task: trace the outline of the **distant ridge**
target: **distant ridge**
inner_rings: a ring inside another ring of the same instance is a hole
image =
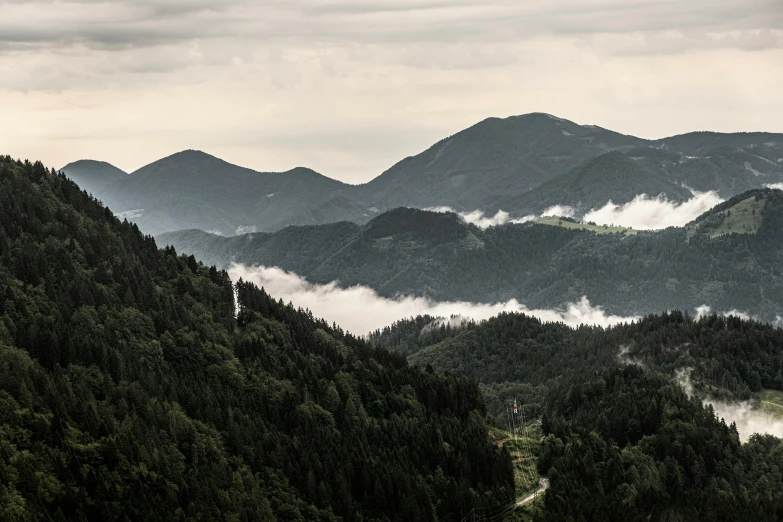
[[[289,227],[274,233],[224,238],[193,230],[167,233],[156,238],[159,243],[171,245],[202,260],[225,267],[234,262],[250,265],[278,266],[322,285],[337,280],[342,286],[367,285],[390,299],[404,294],[442,301],[466,301],[494,303],[515,299],[530,307],[552,309],[580,300],[584,296],[611,313],[624,316],[642,315],[668,309],[693,310],[707,303],[717,310],[740,310],[772,322],[783,315],[783,197],[783,191],[766,189],[744,193],[709,211],[686,227],[633,234],[598,234],[555,222],[502,225],[484,230],[464,222],[452,213],[443,214],[411,209],[393,209],[362,225],[342,223],[312,227]]]
[[[248,230],[275,231],[290,225],[324,224],[345,220],[363,224],[384,211],[399,207],[426,208],[445,206],[461,211],[479,210],[491,215],[502,210],[518,218],[554,205],[571,205],[582,213],[611,201],[622,204],[643,193],[680,202],[690,198],[690,189],[701,192],[715,191],[724,199],[769,184],[783,182],[783,134],[695,132],[658,140],[646,140],[593,125],[582,125],[550,114],[534,113],[504,118],[489,118],[441,140],[421,153],[404,159],[364,185],[348,185],[301,166],[283,173],[259,172],[232,164],[197,150],[182,151],[147,165],[128,176],[119,176],[111,165],[92,162],[92,177],[113,181],[96,186],[85,176],[83,186],[96,193],[116,212],[135,221],[145,232],[154,234],[193,227],[229,235]]]

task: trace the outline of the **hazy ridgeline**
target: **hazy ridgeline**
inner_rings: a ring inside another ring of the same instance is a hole
[[[783,135],[770,133],[733,133],[695,132],[658,140],[646,140],[590,125],[582,125],[547,114],[533,113],[503,119],[491,117],[440,141],[419,154],[403,159],[364,185],[348,185],[303,167],[280,173],[259,172],[231,164],[203,152],[187,150],[153,162],[128,175],[107,163],[85,160],[67,165],[61,170],[117,212],[137,223],[145,233],[154,234],[192,228],[228,235],[254,231],[273,232],[290,225],[313,225],[347,221],[362,224],[383,212],[402,206],[416,208],[448,207],[460,213],[523,219],[546,211],[553,206],[568,207],[574,215],[593,221],[622,223],[644,229],[683,224],[709,201],[717,202],[749,190],[783,182]],[[646,194],[647,207],[618,208]],[[648,201],[667,201],[665,206]]]
[[[236,263],[247,266],[280,267],[320,286],[308,291],[321,297],[301,305],[347,295],[339,291],[361,285],[388,299],[387,305],[405,308],[403,296],[427,298],[432,310],[444,302],[443,312],[433,312],[416,305],[390,319],[420,314],[449,315],[475,309],[482,318],[481,306],[448,307],[445,302],[482,303],[497,310],[562,309],[561,316],[586,297],[593,307],[601,307],[608,316],[630,317],[676,309],[696,314],[697,308],[706,305],[717,311],[738,311],[772,322],[783,316],[783,198],[783,191],[764,189],[740,194],[701,215],[684,227],[636,233],[582,230],[570,222],[508,224],[482,229],[452,214],[400,208],[382,214],[363,226],[348,223],[303,227],[290,227],[275,233],[257,233],[224,238],[194,230],[159,235],[158,243],[169,244],[210,264],[227,269]],[[257,268],[256,275],[299,296],[307,284],[288,284],[291,276]],[[354,289],[357,298],[377,309],[382,307],[371,294]]]

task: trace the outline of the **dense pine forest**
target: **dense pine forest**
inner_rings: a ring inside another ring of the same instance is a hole
[[[474,380],[410,367],[402,356],[388,352],[273,298],[247,282],[232,284],[226,273],[177,254],[172,248],[160,249],[134,225],[118,219],[73,182],[39,164],[0,157],[0,520],[70,520],[459,521],[470,508],[503,506],[515,497],[510,455],[489,441],[483,399]]]
[[[589,378],[594,374],[624,363],[638,364],[673,376],[678,369],[689,369],[697,391],[721,398],[747,400],[763,389],[783,390],[783,329],[761,322],[714,314],[696,318],[675,311],[646,317],[638,321],[609,328],[586,326],[571,328],[562,324],[546,323],[524,314],[504,313],[480,323],[468,322],[457,328],[444,324],[432,327],[434,318],[422,317],[402,320],[369,336],[371,342],[407,356],[414,364],[473,378],[481,383],[490,411],[497,415],[514,396],[523,397],[531,415],[541,416],[548,396],[556,386],[573,378]]]
[[[551,486],[535,519],[550,521],[591,520],[780,520],[783,516],[783,440],[767,435],[752,435],[742,445],[737,429],[718,418],[711,406],[703,406],[699,397],[746,400],[758,404],[757,391],[783,389],[783,330],[763,323],[712,314],[697,319],[674,311],[607,329],[596,327],[570,328],[561,324],[547,324],[521,314],[504,314],[481,323],[467,323],[458,328],[426,316],[401,321],[370,336],[371,341],[407,355],[414,364],[479,379],[496,426],[504,426],[509,405],[518,398],[528,418],[540,418],[544,438],[538,457],[539,472],[549,477]],[[697,397],[689,398],[674,375],[683,368],[690,372]]]
[[[400,321],[362,340],[245,282],[232,283],[225,272],[158,245],[134,225],[120,220],[73,182],[41,165],[1,158],[0,171],[0,520],[462,521],[466,513],[495,513],[540,521],[603,520],[779,520],[783,515],[783,441],[769,435],[754,435],[742,443],[736,427],[721,420],[700,396],[756,401],[760,392],[783,391],[783,331],[766,323],[712,314],[696,318],[674,310],[608,329],[545,323],[522,314],[504,314],[480,323],[422,317]],[[542,500],[515,512],[514,464],[506,448],[489,437],[503,426],[503,410],[516,397],[543,437],[535,443],[538,470],[551,483]],[[726,222],[714,213],[684,232],[696,239]],[[697,396],[688,397],[673,376],[687,368]],[[768,199],[770,192],[758,192],[753,201]]]

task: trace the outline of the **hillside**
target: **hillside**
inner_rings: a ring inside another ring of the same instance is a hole
[[[572,207],[579,216],[593,209],[599,208],[609,202],[628,202],[638,195],[645,194],[651,197],[662,196],[671,201],[681,202],[689,199],[693,196],[689,190],[652,170],[645,168],[632,158],[618,151],[613,151],[589,160],[568,172],[546,182],[521,196],[513,196],[499,202],[497,206],[517,216],[530,214],[539,215],[556,201],[560,204]]]
[[[334,198],[345,198],[344,192],[348,186],[305,168],[298,168],[282,173],[263,173],[236,166],[199,151],[183,151],[143,167],[99,192],[99,196],[113,211],[136,222],[145,233],[154,234],[166,231],[188,228],[197,228],[230,235],[246,230],[277,230],[288,224],[308,224],[361,218],[362,209],[352,208],[340,201],[333,203]],[[363,206],[363,214],[370,212]]]
[[[453,300],[491,303],[515,298],[531,308],[553,308],[586,297],[615,315],[637,315],[672,309],[691,310],[706,304],[717,310],[741,310],[772,321],[783,313],[783,192],[769,189],[747,193],[732,199],[685,228],[632,234],[598,234],[588,230],[542,224],[506,225],[482,230],[459,220],[456,216],[401,208],[385,213],[363,226],[349,224],[309,227],[292,227],[276,233],[221,238],[193,230],[160,235],[159,241],[225,268],[233,262],[277,266],[297,273],[318,284],[338,281],[342,286],[367,285],[384,296],[417,295],[443,301]],[[748,213],[737,209],[730,218],[710,218],[750,198],[757,207],[753,230],[746,230],[739,225],[724,229],[733,233],[724,235],[711,220],[726,219],[724,228]]]
[[[490,118],[439,142],[421,154],[405,159],[360,188],[361,197],[383,208],[402,206],[423,208],[437,206],[449,206],[461,210],[470,210],[494,206],[500,196],[519,195],[559,175],[567,172],[584,161],[612,150],[628,148],[642,144],[644,140],[592,126],[583,126],[542,112],[502,119]]]
[[[83,189],[92,194],[97,196],[110,184],[123,179],[127,176],[127,173],[116,167],[106,162],[89,160],[80,160],[68,164],[60,169],[66,176],[74,181]]]
[[[513,470],[508,453],[489,442],[483,401],[475,382],[413,368],[402,359],[280,302],[249,283],[232,284],[226,273],[168,249],[161,250],[133,224],[120,220],[65,177],[34,163],[0,158],[0,354],[0,520],[168,520],[364,521],[456,520],[475,507],[493,510],[514,498]]]
[[[442,140],[417,155],[407,157],[364,185],[347,185],[301,167],[282,173],[263,173],[236,166],[199,151],[185,151],[166,157],[118,179],[112,166],[90,161],[91,177],[84,176],[84,187],[108,204],[110,208],[138,224],[144,232],[154,234],[183,229],[198,229],[230,235],[252,230],[273,232],[290,225],[315,225],[347,220],[363,225],[379,213],[402,206],[415,208],[450,207],[458,211],[480,210],[492,216],[501,209],[518,218],[554,205],[574,205],[584,212],[609,202],[624,203],[643,193],[651,197],[664,194],[675,202],[690,198],[689,188],[702,192],[715,191],[724,199],[783,180],[783,135],[764,133],[723,134],[700,132],[651,141],[590,125],[581,125],[549,114],[534,113],[502,119],[492,117]],[[92,185],[92,178],[117,180],[107,185]],[[77,169],[71,164],[67,168],[75,177]]]
[[[734,317],[705,316],[696,320],[677,311],[646,317],[637,322],[606,329],[594,327],[570,328],[560,324],[547,324],[522,314],[503,314],[483,322],[463,324],[461,328],[430,327],[434,319],[425,317],[402,320],[370,336],[372,342],[407,355],[413,364],[479,380],[497,427],[507,424],[510,404],[518,402],[526,419],[540,419],[544,437],[536,454],[538,471],[551,481],[538,517],[543,520],[572,520],[583,516],[597,520],[647,520],[654,516],[684,520],[777,520],[783,506],[783,494],[780,489],[783,441],[768,435],[753,435],[754,429],[776,429],[762,414],[763,400],[780,396],[783,389],[783,329]],[[674,377],[685,370],[692,380],[694,397],[688,397]],[[749,420],[738,412],[756,412]],[[716,406],[703,405],[701,400],[716,401]],[[708,482],[710,494],[703,493]]]

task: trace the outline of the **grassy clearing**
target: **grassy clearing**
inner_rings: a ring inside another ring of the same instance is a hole
[[[548,218],[537,221],[535,223],[546,225],[564,227],[562,228],[577,229],[591,231],[600,234],[607,234],[620,233],[628,235],[633,235],[637,233],[637,231],[631,228],[615,226],[601,225],[592,225],[584,223],[577,223],[565,220],[561,220],[556,218]]]
[[[534,492],[539,486],[539,476],[537,471],[536,460],[541,447],[542,433],[540,421],[532,421],[528,426],[528,438],[513,438],[511,433],[495,428],[490,429],[490,438],[495,444],[507,448],[511,456],[514,467],[516,490],[516,498],[522,498]],[[513,510],[506,520],[510,522],[531,522],[542,509],[544,494],[526,505]],[[528,444],[533,456],[532,458],[526,457],[525,446],[526,442]]]
[[[783,417],[783,392],[776,390],[762,390],[759,394],[762,410],[772,415]]]
[[[755,234],[758,230],[762,223],[762,211],[765,205],[766,199],[762,199],[756,200],[756,196],[751,196],[730,207],[730,208],[712,216],[695,227],[689,227],[689,237],[698,230],[708,232],[710,238],[716,238],[725,235],[734,233],[739,234]]]
[[[513,438],[511,433],[493,427],[490,432],[490,438],[498,445],[506,448],[510,453],[514,467],[517,498],[533,493],[539,486],[539,477],[536,464],[536,460],[540,450],[542,435],[540,421],[534,421],[529,424],[528,429],[529,438],[519,437]],[[526,454],[525,448],[529,446],[532,457]]]

